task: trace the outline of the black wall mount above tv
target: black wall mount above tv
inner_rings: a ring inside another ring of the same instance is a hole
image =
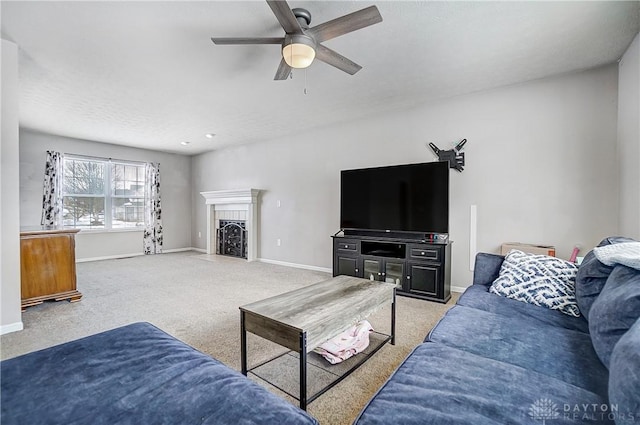
[[[442,150],[437,147],[434,143],[428,143],[428,145],[433,151],[436,155],[440,161],[444,161],[449,163],[449,167],[458,171],[461,172],[463,171],[465,163],[465,153],[461,151],[466,143],[468,139],[462,139],[453,149],[447,150]]]

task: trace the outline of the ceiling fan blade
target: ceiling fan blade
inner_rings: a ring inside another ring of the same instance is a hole
[[[274,78],[274,80],[286,80],[289,76],[292,70],[292,68],[285,62],[284,58],[282,58]]]
[[[350,60],[336,52],[322,45],[318,44],[316,48],[316,54],[315,58],[320,60],[339,69],[352,75],[359,71],[362,67],[354,62]]]
[[[211,39],[214,44],[219,45],[237,45],[260,44],[281,44],[285,41],[283,37],[269,38],[260,38],[238,37],[212,37]]]
[[[286,1],[282,0],[267,0],[268,4],[281,25],[287,34],[302,34],[303,31],[298,21]]]
[[[353,31],[381,22],[383,20],[376,6],[371,6],[366,8],[329,21],[307,30],[307,34],[311,35],[318,43],[329,40]]]

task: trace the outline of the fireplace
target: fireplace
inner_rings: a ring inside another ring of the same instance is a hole
[[[219,227],[217,230],[217,236],[216,253],[220,255],[224,255],[243,258],[247,257],[246,253],[247,251],[246,224],[244,220],[219,220]]]
[[[200,192],[204,198],[207,209],[206,250],[207,254],[231,255],[240,258],[245,258],[249,261],[257,260],[257,251],[259,234],[258,217],[258,198],[261,191],[257,189],[241,189],[239,190],[224,190]],[[229,240],[224,246],[220,244],[221,238],[218,236],[227,236]]]

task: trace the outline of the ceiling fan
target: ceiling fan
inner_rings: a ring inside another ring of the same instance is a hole
[[[371,6],[310,28],[311,15],[306,9],[298,8],[291,9],[285,0],[266,0],[285,32],[285,37],[276,37],[256,38],[246,37],[210,38],[216,45],[278,44],[282,45],[282,59],[273,80],[285,80],[290,75],[292,68],[307,68],[315,58],[352,75],[359,71],[362,67],[354,62],[321,44],[323,42],[368,26],[381,22],[382,18],[376,6]]]

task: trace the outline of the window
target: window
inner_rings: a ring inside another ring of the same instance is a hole
[[[85,158],[65,154],[64,161],[63,218],[65,226],[86,229],[111,229],[142,228],[144,224],[144,205],[145,167],[143,163],[139,163],[93,158]]]
[[[145,179],[145,169],[144,165],[116,163],[111,163],[111,228],[118,228],[139,227],[144,226],[144,201]]]

